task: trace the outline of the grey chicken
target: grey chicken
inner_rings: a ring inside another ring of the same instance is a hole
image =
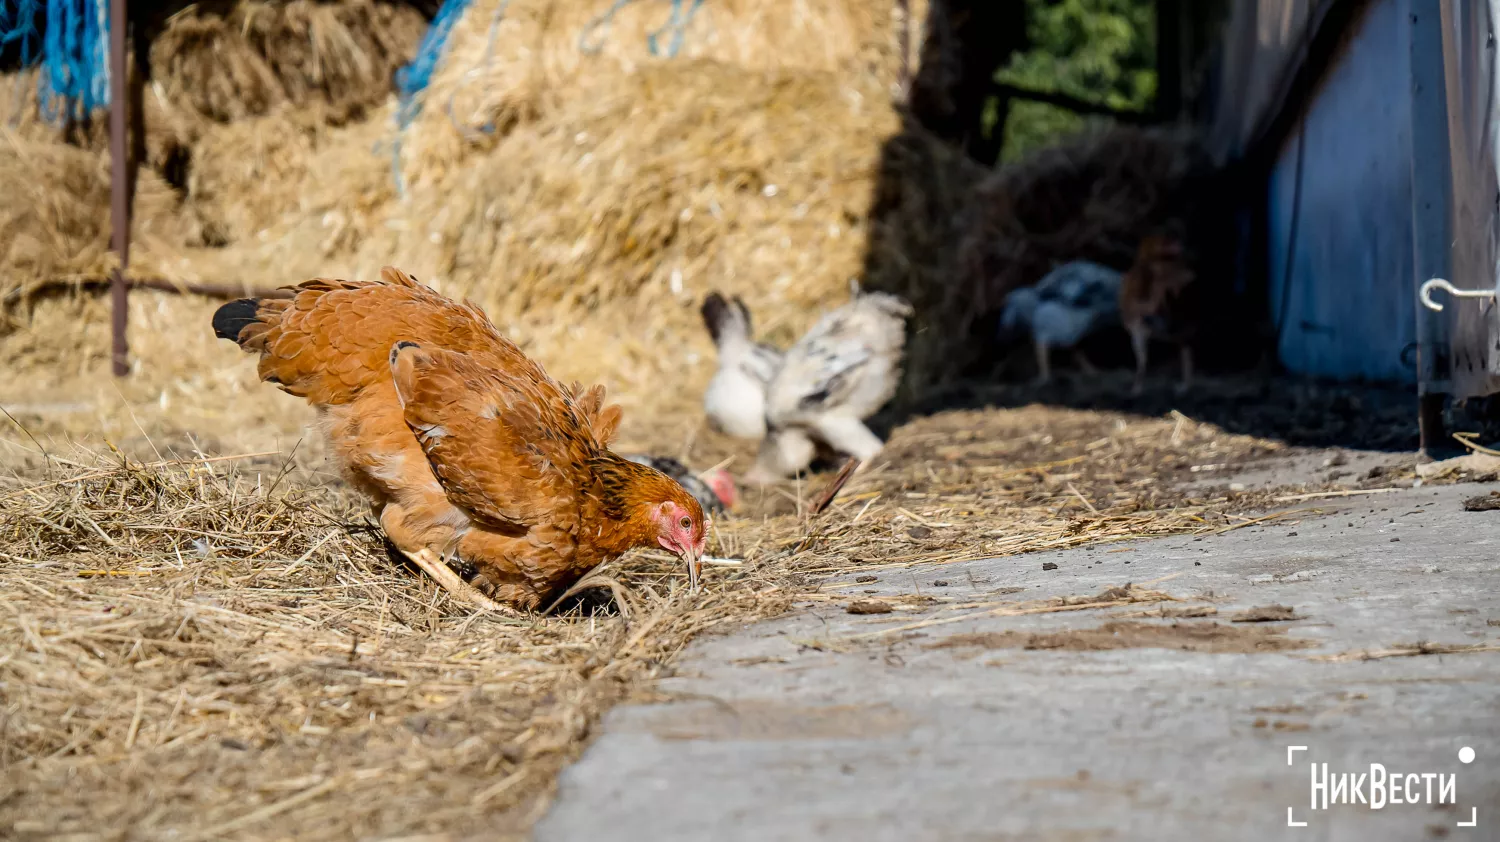
[[[1001,338],[1025,332],[1030,333],[1034,346],[1038,369],[1037,384],[1045,384],[1051,380],[1050,353],[1053,348],[1071,348],[1081,369],[1091,374],[1093,367],[1077,347],[1080,342],[1099,329],[1119,322],[1119,302],[1123,273],[1090,261],[1078,260],[1061,265],[1051,271],[1033,286],[1014,290],[1007,297],[1000,324]]]

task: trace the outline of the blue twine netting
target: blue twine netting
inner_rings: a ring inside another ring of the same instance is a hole
[[[393,176],[399,197],[405,197],[405,182],[401,164],[401,141],[405,130],[421,111],[421,101],[417,96],[430,85],[432,76],[445,51],[454,26],[471,4],[471,0],[444,0],[423,37],[411,62],[397,71],[395,79],[397,89],[398,103],[395,116],[397,131],[391,146]]]
[[[405,182],[400,159],[402,137],[406,129],[421,111],[422,102],[419,96],[428,86],[435,71],[445,52],[455,24],[470,7],[472,0],[445,0],[429,26],[412,61],[396,73],[398,104],[395,116],[397,131],[391,146],[393,176],[399,196],[405,196]],[[647,45],[652,55],[673,58],[679,53],[686,31],[704,0],[694,0],[685,8],[684,0],[672,0],[670,17],[664,25],[647,35]],[[614,0],[609,9],[589,22],[580,33],[579,49],[587,55],[599,52],[616,13],[633,0]],[[493,57],[493,48],[500,21],[504,16],[510,0],[504,0],[497,8],[490,26],[489,39],[480,67],[488,66]],[[470,129],[460,125],[453,113],[451,96],[448,106],[449,117],[464,135],[473,134]],[[496,127],[488,125],[476,128],[478,132],[493,133]],[[672,36],[664,49],[659,39],[669,31]],[[480,68],[476,68],[468,77],[476,76]],[[590,36],[596,33],[597,40],[590,42]]]
[[[43,117],[55,123],[68,118],[80,119],[96,109],[108,107],[110,100],[108,39],[110,28],[107,0],[48,0],[42,57],[42,71],[38,80],[39,104]]]
[[[30,68],[40,56],[40,42],[43,35],[35,24],[43,9],[42,0],[18,0],[14,3],[0,3],[0,54],[13,50],[19,53],[20,67]]]
[[[647,46],[653,56],[675,58],[679,52],[684,39],[685,32],[704,0],[694,0],[684,12],[684,0],[672,0],[670,17],[665,24],[647,35]],[[592,55],[600,51],[615,17],[619,11],[634,0],[615,0],[607,10],[590,21],[580,33],[578,46],[581,52]],[[672,32],[669,45],[664,49],[660,46],[659,37],[668,31]]]
[[[397,118],[400,127],[405,129],[420,111],[420,102],[416,96],[426,89],[437,66],[447,46],[453,27],[470,5],[471,0],[445,0],[429,26],[412,61],[397,71],[396,82],[399,103]]]
[[[110,98],[108,44],[110,27],[107,0],[13,0],[0,3],[0,50],[16,50],[22,67],[42,66],[38,81],[39,108],[44,118],[56,124],[70,118],[79,119],[96,109],[108,107]],[[36,25],[45,5],[45,26],[40,32]]]

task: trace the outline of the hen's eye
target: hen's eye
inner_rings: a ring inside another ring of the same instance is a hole
[[[685,516],[680,519],[679,524],[681,528],[685,530],[690,528],[692,523],[690,517]]]

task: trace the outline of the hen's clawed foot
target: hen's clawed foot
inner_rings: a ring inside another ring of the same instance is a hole
[[[523,617],[522,613],[490,599],[460,577],[428,548],[424,548],[415,552],[402,551],[407,557],[442,587],[457,599],[482,610],[495,612],[515,617]]]

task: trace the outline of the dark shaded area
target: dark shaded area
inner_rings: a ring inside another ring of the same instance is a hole
[[[1207,422],[1232,433],[1268,438],[1303,447],[1346,447],[1408,453],[1418,446],[1413,399],[1409,389],[1366,384],[1341,384],[1252,375],[1207,381],[1181,395],[1175,391],[1175,371],[1169,369],[1153,380],[1141,396],[1130,395],[1126,372],[1107,372],[1095,377],[1071,373],[1042,388],[1025,382],[983,386],[959,387],[939,393],[911,408],[914,415],[959,408],[1013,408],[1042,404],[1161,417],[1175,410],[1198,422]]]
[[[987,166],[998,160],[1003,132],[998,130],[986,136],[982,126],[984,106],[994,90],[994,75],[1030,43],[1027,32],[1027,7],[1024,0],[979,0],[975,2],[936,2],[931,5],[919,68],[910,91],[910,117],[933,134],[964,150],[971,158]],[[998,98],[998,125],[1003,127],[1013,97],[1009,91]]]
[[[1028,231],[1049,231],[1075,222],[1097,170],[1084,165],[1042,210],[1030,210],[1005,193],[972,189],[992,172],[1004,133],[1003,122],[985,137],[979,128],[986,99],[999,96],[1003,121],[1009,94],[1025,95],[994,83],[995,72],[1027,46],[1025,1],[935,0],[901,132],[883,146],[880,182],[872,198],[864,280],[870,288],[905,295],[915,307],[905,381],[892,404],[871,424],[880,434],[911,417],[952,408],[1049,404],[1159,416],[1174,409],[1236,433],[1279,439],[1295,445],[1411,450],[1417,445],[1416,404],[1408,388],[1323,384],[1278,374],[1274,352],[1276,333],[1267,290],[1265,178],[1285,128],[1332,53],[1332,45],[1293,70],[1285,83],[1292,116],[1271,119],[1259,130],[1252,154],[1218,169],[1202,154],[1190,154],[1185,176],[1146,203],[1150,218],[1133,221],[1128,230],[1173,227],[1183,236],[1203,296],[1195,348],[1198,372],[1217,377],[1210,387],[1174,395],[1168,384],[1178,376],[1176,348],[1152,345],[1153,387],[1133,398],[1123,383],[1132,359],[1123,329],[1110,329],[1088,340],[1082,350],[1106,373],[1101,379],[1074,373],[1066,352],[1053,355],[1063,380],[1039,389],[1028,383],[1035,372],[1032,348],[1001,345],[996,329],[1003,298],[967,277],[960,255],[967,236],[971,255],[983,202],[1010,202]],[[1158,0],[1158,67],[1162,90],[1150,115],[1163,124],[1202,118],[1214,95],[1217,33],[1224,4],[1195,4]],[[1125,271],[1134,257],[1101,240],[1066,259],[1088,258]],[[1474,424],[1485,408],[1475,404],[1459,411]],[[1028,269],[1019,285],[1034,284],[1047,269]],[[988,265],[977,271],[992,274],[1003,267]],[[1337,18],[1327,31],[1343,31]]]
[[[0,4],[0,38],[8,40],[0,40],[0,73],[13,73],[35,61],[41,50],[43,34],[45,30],[45,5],[40,3],[29,18],[23,18],[21,6],[13,0]]]

